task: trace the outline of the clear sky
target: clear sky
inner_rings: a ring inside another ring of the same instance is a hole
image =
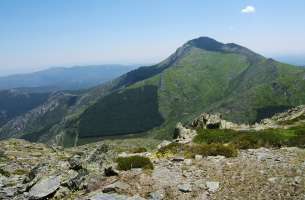
[[[51,66],[60,66],[113,63],[125,64],[140,63],[155,63],[165,58],[185,42],[196,37],[203,36],[212,37],[222,42],[233,42],[243,45],[268,57],[294,56],[299,57],[305,55],[305,0],[299,0],[0,0],[0,75],[11,73],[35,70]]]

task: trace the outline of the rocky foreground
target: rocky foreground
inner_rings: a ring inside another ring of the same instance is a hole
[[[222,156],[215,156],[203,157],[198,155],[193,159],[188,159],[181,157],[171,157],[157,158],[154,153],[139,153],[144,156],[150,157],[154,166],[154,170],[133,169],[126,171],[117,171],[114,160],[118,155],[118,151],[112,146],[102,142],[81,146],[77,148],[63,149],[56,147],[50,147],[43,144],[33,144],[23,140],[11,139],[4,141],[0,141],[0,199],[61,199],[98,200],[149,199],[153,200],[170,199],[291,199],[305,199],[305,150],[292,147],[288,148],[272,149],[261,148],[257,149],[241,150],[238,156],[233,158],[226,158]],[[120,156],[125,156],[129,153],[121,153]]]

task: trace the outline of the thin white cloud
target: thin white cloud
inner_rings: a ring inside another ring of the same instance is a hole
[[[251,6],[249,5],[247,6],[241,10],[241,13],[247,14],[251,14],[256,12],[256,10],[254,6]]]

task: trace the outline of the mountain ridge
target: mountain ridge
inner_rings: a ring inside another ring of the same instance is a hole
[[[247,122],[253,123],[258,120],[258,115],[267,117],[291,107],[305,103],[305,94],[302,89],[305,85],[305,70],[266,58],[242,46],[232,43],[224,44],[207,37],[200,37],[185,43],[166,59],[158,64],[139,68],[129,72],[115,79],[80,94],[75,105],[68,109],[67,114],[57,126],[48,130],[48,135],[55,141],[56,136],[61,135],[59,140],[81,140],[90,137],[98,138],[116,133],[123,135],[130,133],[138,134],[149,133],[150,137],[165,138],[171,137],[173,127],[177,121],[187,122],[202,112],[221,112],[226,119],[236,122]],[[140,106],[152,104],[156,106],[151,107],[145,106],[141,109],[134,108],[129,110],[127,117],[121,117],[125,110],[127,111],[134,102],[138,102]],[[142,117],[149,113],[155,113],[149,122]],[[100,119],[107,119],[107,116],[112,116],[107,123],[107,128]],[[119,104],[115,103],[117,99],[121,99]],[[115,108],[120,104],[120,109]],[[153,121],[158,118],[163,120]]]

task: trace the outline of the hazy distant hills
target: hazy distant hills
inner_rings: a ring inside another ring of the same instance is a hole
[[[21,92],[14,90],[7,90],[3,91],[0,91],[0,126],[4,124],[9,121],[9,120],[34,108],[40,105],[45,101],[46,101],[49,95],[50,94],[44,93],[29,93]]]
[[[112,65],[102,65],[98,66],[80,66],[68,68],[60,67],[56,68],[52,68],[45,70],[27,74],[13,75],[5,77],[0,77],[0,90],[10,89],[15,88],[22,88],[23,91],[39,92],[43,92],[59,90],[76,90],[90,88],[115,78],[129,71],[134,68],[134,66]]]
[[[99,66],[83,66],[67,68],[52,68],[45,70],[27,74],[13,75],[5,77],[0,77],[0,127],[10,120],[18,116],[28,112],[37,107],[45,103],[49,98],[53,99],[54,94],[51,92],[62,90],[77,90],[90,88],[115,78],[133,69],[133,66],[113,65],[103,65]],[[36,127],[34,124],[34,130]]]
[[[200,37],[186,43],[168,58],[157,65],[142,67],[127,73],[107,83],[103,84],[75,97],[71,97],[67,93],[60,114],[56,117],[58,121],[52,126],[44,117],[44,123],[48,124],[44,126],[39,119],[43,116],[51,116],[48,111],[41,114],[42,107],[49,107],[54,101],[50,101],[39,108],[37,112],[28,113],[4,125],[0,130],[0,138],[15,136],[46,142],[55,141],[69,146],[75,142],[81,143],[96,138],[107,136],[117,136],[129,134],[150,133],[150,137],[169,138],[175,125],[178,121],[187,122],[203,111],[214,112],[221,112],[226,119],[236,122],[254,122],[297,105],[305,104],[305,70],[299,67],[278,62],[264,57],[244,47],[232,43],[224,44],[213,39],[205,37]],[[73,99],[73,104],[69,103],[71,98]],[[55,109],[49,109],[54,114]]]

